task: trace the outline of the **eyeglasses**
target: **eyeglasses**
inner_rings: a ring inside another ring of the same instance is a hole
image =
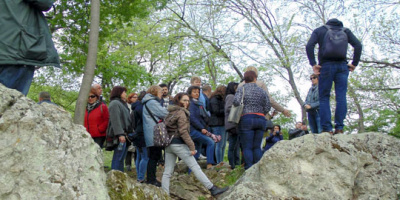
[[[317,79],[317,77],[311,77],[310,80]]]
[[[184,102],[189,102],[189,100],[181,100]]]
[[[139,98],[137,96],[133,96],[130,98]]]
[[[94,98],[98,96],[95,95],[91,95],[87,98]]]

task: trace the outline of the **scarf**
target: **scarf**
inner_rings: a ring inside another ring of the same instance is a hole
[[[98,99],[97,101],[91,104],[88,103],[87,105],[87,109],[88,113],[89,113],[96,108],[100,101]]]

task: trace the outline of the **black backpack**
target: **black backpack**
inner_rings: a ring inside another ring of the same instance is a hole
[[[328,29],[324,37],[324,42],[322,48],[322,58],[329,60],[342,60],[346,59],[347,50],[348,44],[348,38],[346,33],[345,32],[346,28],[342,27],[333,27],[328,25],[324,25],[324,27]]]

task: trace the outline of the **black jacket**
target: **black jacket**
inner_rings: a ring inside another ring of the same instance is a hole
[[[321,65],[325,62],[332,61],[344,61],[348,62],[345,60],[327,60],[322,58],[321,46],[322,47],[323,46],[324,38],[325,35],[328,29],[323,26],[320,27],[314,30],[307,44],[306,48],[307,56],[309,60],[310,65],[313,66],[317,64],[315,59],[314,50],[316,44],[318,43],[319,47],[318,55],[318,59],[319,65]],[[362,50],[362,46],[360,42],[349,29],[346,29],[345,32],[347,34],[348,38],[348,42],[352,45],[354,49],[354,53],[352,63],[355,66],[357,66],[360,60],[360,58]],[[339,27],[343,27],[343,23],[340,21],[336,19],[331,19],[325,24],[327,25]]]
[[[211,116],[208,125],[211,126],[224,126],[225,114],[224,109],[225,103],[224,99],[220,95],[216,95],[216,96],[211,97],[210,102],[210,110]]]

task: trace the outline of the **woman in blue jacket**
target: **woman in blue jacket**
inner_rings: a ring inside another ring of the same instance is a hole
[[[168,113],[167,109],[160,105],[160,100],[162,96],[162,89],[157,85],[152,85],[147,91],[147,93],[142,100],[143,106],[143,114],[142,118],[143,122],[143,127],[144,135],[146,146],[148,150],[149,159],[147,167],[147,183],[154,185],[161,188],[161,184],[156,178],[156,169],[158,160],[160,160],[162,155],[162,147],[154,147],[154,127],[156,123],[151,115],[153,115],[157,122],[161,121],[166,117]]]
[[[208,116],[206,112],[205,108],[201,101],[199,101],[200,91],[200,87],[196,86],[192,86],[188,88],[187,92],[190,98],[190,104],[189,108],[190,114],[190,135],[192,139],[195,143],[197,152],[195,156],[196,160],[200,156],[201,144],[206,144],[207,146],[206,150],[207,162],[207,169],[210,169],[214,163],[215,144],[214,140],[210,137],[206,136],[208,133],[208,126],[206,120]]]

